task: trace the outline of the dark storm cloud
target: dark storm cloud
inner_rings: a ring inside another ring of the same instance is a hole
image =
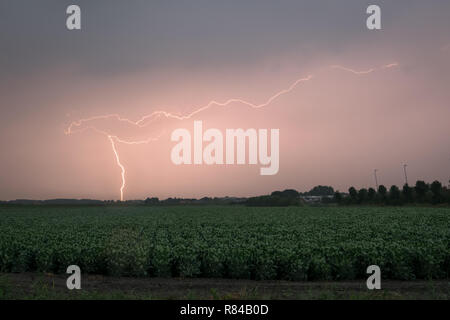
[[[201,0],[179,1],[109,1],[3,0],[0,4],[0,67],[2,75],[38,72],[55,66],[76,65],[90,73],[107,75],[178,64],[193,65],[204,63],[215,65],[244,64],[256,58],[302,46],[305,59],[312,58],[315,51],[341,52],[349,42],[364,38],[367,34],[365,27],[365,9],[369,3],[361,0],[343,1],[298,1],[281,0],[213,1]],[[424,7],[438,14],[450,9],[449,1],[440,0],[430,2],[420,1],[375,1],[383,7],[383,23],[387,27],[397,24],[397,19],[408,19],[409,15],[417,19]],[[65,29],[66,7],[74,3],[82,7],[82,31],[69,32]]]

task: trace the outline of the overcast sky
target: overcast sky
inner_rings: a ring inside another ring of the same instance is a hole
[[[122,1],[0,0],[0,200],[20,198],[55,198],[60,197],[118,199],[122,173],[107,137],[89,129],[69,136],[63,133],[72,121],[107,114],[118,114],[134,121],[156,110],[164,110],[181,114],[189,113],[213,100],[224,101],[234,97],[259,104],[300,78],[313,75],[312,79],[257,113],[234,104],[225,110],[211,110],[196,117],[209,127],[226,128],[243,127],[280,128],[280,174],[262,178],[255,167],[212,167],[174,166],[170,160],[170,131],[178,127],[192,128],[193,119],[180,122],[160,121],[142,131],[111,121],[94,121],[83,123],[84,127],[100,127],[111,134],[132,139],[161,136],[157,143],[131,147],[118,143],[117,150],[126,172],[125,198],[184,196],[252,195],[271,192],[276,189],[293,188],[304,191],[318,184],[327,184],[346,192],[349,186],[368,187],[373,185],[373,168],[379,168],[381,183],[403,185],[402,164],[407,162],[411,179],[448,181],[450,177],[450,4],[448,0],[345,1],[257,0]],[[366,9],[369,4],[378,4],[382,11],[382,30],[372,32],[366,28]],[[78,3],[82,12],[82,31],[66,30],[66,7]],[[329,67],[337,64],[356,71],[375,70],[364,75]],[[393,68],[382,67],[396,62]]]

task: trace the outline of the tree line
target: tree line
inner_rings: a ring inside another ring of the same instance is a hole
[[[419,179],[413,187],[405,183],[401,189],[395,185],[392,185],[388,190],[384,185],[380,185],[376,191],[373,187],[368,189],[364,188],[358,190],[352,186],[348,190],[348,194],[343,194],[338,191],[334,193],[333,201],[339,204],[345,204],[349,205],[354,204],[370,204],[393,205],[416,204],[430,204],[435,205],[447,203],[450,204],[450,191],[447,187],[442,185],[440,181],[435,181],[430,184],[420,180]]]
[[[406,184],[401,189],[394,184],[388,190],[384,185],[380,185],[376,191],[374,188],[363,188],[358,190],[353,186],[348,189],[348,193],[343,193],[338,191],[334,191],[333,187],[319,185],[306,192],[299,192],[293,189],[287,189],[283,191],[275,191],[270,194],[247,198],[243,197],[204,197],[200,199],[188,198],[169,198],[162,200],[156,197],[149,197],[144,200],[131,200],[123,201],[105,200],[107,201],[84,199],[80,200],[74,199],[30,200],[23,199],[8,201],[0,201],[0,205],[118,205],[122,206],[133,205],[162,206],[185,205],[236,205],[259,206],[301,206],[306,204],[317,205],[337,204],[342,205],[396,205],[419,204],[439,205],[440,204],[450,204],[450,189],[442,185],[439,181],[435,181],[430,184],[420,180],[413,187]]]

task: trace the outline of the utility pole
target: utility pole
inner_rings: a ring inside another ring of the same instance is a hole
[[[374,175],[376,187],[376,189],[377,191],[379,186],[378,185],[377,173],[378,169],[374,169]]]
[[[408,185],[407,171],[406,170],[407,164],[404,164],[403,166],[405,178],[405,183]]]

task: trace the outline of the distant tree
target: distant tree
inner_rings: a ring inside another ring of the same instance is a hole
[[[435,204],[442,202],[443,198],[443,193],[442,184],[438,181],[436,180],[431,184],[430,189],[433,195],[432,196],[432,202]]]
[[[334,194],[334,197],[333,198],[336,203],[341,204],[342,202],[342,194],[338,191],[337,190]]]
[[[292,198],[298,198],[300,194],[299,192],[293,189],[287,189],[283,191],[276,191],[272,192],[271,196],[276,196]]]
[[[179,203],[183,200],[182,199],[174,198],[170,197],[162,201],[163,204],[172,205],[176,205],[181,204]]]
[[[275,191],[270,194],[272,195],[267,195],[255,197],[248,198],[246,202],[246,206],[298,206],[302,204],[299,196],[299,192],[292,189],[288,189],[283,191]]]
[[[358,198],[358,193],[354,187],[350,187],[348,191],[349,191],[349,194],[351,202],[356,203]]]
[[[405,183],[402,189],[402,194],[405,201],[405,202],[409,203],[413,203],[414,201],[414,192],[413,188],[409,187],[410,186],[406,183]]]
[[[445,187],[444,188],[443,193],[444,193],[446,201],[447,202],[450,204],[450,189]]]
[[[329,186],[324,186],[318,185],[320,186],[316,186],[309,191],[305,193],[304,194],[304,195],[311,196],[330,196],[334,195],[334,191],[333,187]]]
[[[363,188],[358,191],[358,203],[361,203],[359,204],[366,202],[368,197],[368,193],[367,189]]]
[[[387,194],[387,190],[385,186],[384,185],[380,185],[378,188],[378,193],[381,195],[385,196]]]
[[[386,200],[387,190],[385,186],[384,185],[380,185],[378,188],[379,201],[381,202],[385,202]]]
[[[398,187],[394,185],[392,185],[389,192],[389,203],[393,205],[398,205],[402,204],[401,199],[401,195],[400,191]]]
[[[159,203],[159,199],[156,197],[149,198],[149,197],[143,202],[147,205],[154,205]]]
[[[428,183],[427,185],[424,181],[420,181],[420,180],[416,182],[415,189],[416,195],[417,193],[418,200],[422,202],[426,200],[425,199],[426,195],[429,190]]]
[[[425,203],[430,204],[434,204],[434,196],[432,191],[430,190],[428,190],[425,195],[425,197],[423,201]]]
[[[376,197],[376,193],[375,189],[371,188],[369,188],[368,191],[368,201],[372,202],[374,201]]]

